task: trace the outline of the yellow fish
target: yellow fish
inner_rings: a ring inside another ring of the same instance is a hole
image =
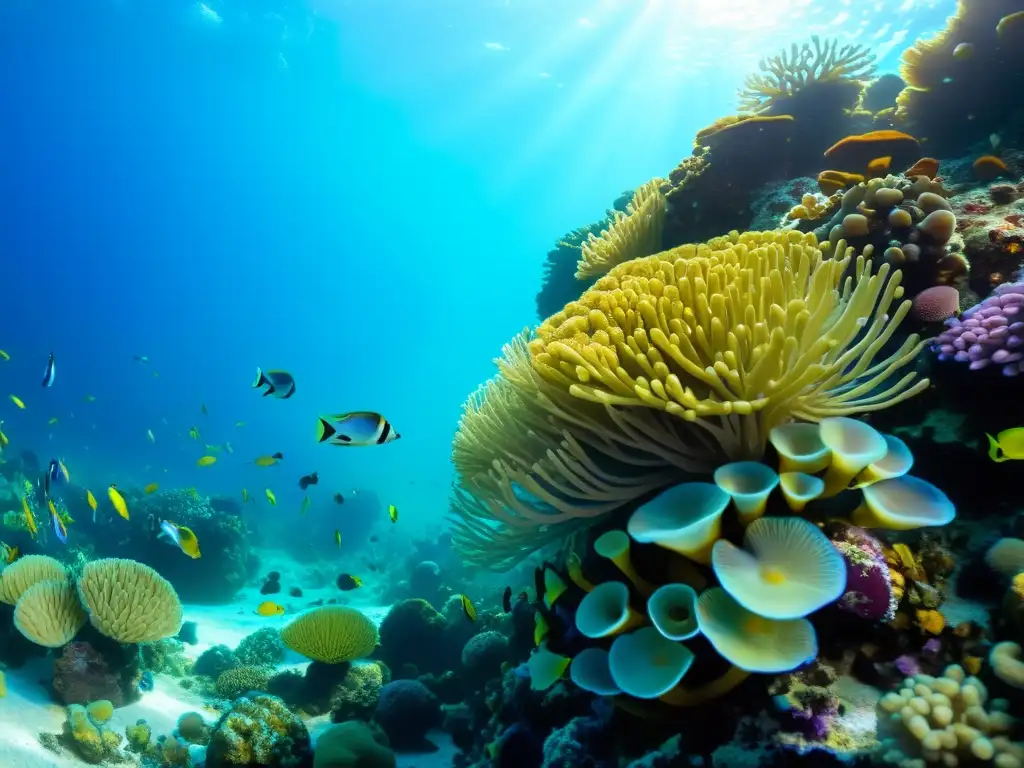
[[[189,435],[192,439],[196,440],[200,440],[200,434],[196,426],[193,425],[189,431]]]
[[[54,425],[58,424],[59,420],[58,417],[51,417],[48,422],[49,425]]]
[[[128,509],[125,500],[117,490],[115,485],[111,484],[108,489],[108,496],[115,509],[122,518],[129,520],[130,518]]]
[[[21,399],[13,394],[9,396],[11,400],[17,408],[21,409],[25,409],[25,405]]]
[[[341,549],[342,541],[342,536],[340,530],[334,530],[334,540],[337,547]]]
[[[284,458],[283,453],[279,452],[271,455],[259,457],[253,461],[255,465],[262,467],[267,467],[275,465]]]
[[[63,477],[65,482],[70,483],[70,475],[65,464],[62,459],[58,459],[58,466],[61,473]]]
[[[147,494],[151,494],[155,492],[159,487],[158,483],[153,483],[147,484],[144,488],[144,492]]]
[[[16,545],[12,547],[0,541],[0,558],[4,563],[8,565],[14,562],[19,556],[19,549]]]
[[[475,607],[470,599],[463,593],[460,597],[462,608],[466,616],[471,622],[475,622],[477,618],[477,613]]]
[[[1024,459],[1024,427],[1016,427],[1001,432],[995,437],[986,433],[989,443],[989,458],[999,463],[1009,460],[1017,460]]]
[[[303,500],[300,511],[300,515],[301,514],[305,515],[311,503],[309,498],[307,495]]]
[[[535,620],[534,639],[535,646],[539,647],[549,632],[549,627],[544,617],[538,610],[534,615]]]
[[[180,548],[183,553],[194,559],[199,559],[201,556],[197,537],[191,529],[185,526],[180,526],[170,521],[165,520],[160,523],[162,535],[166,535],[168,539]]]
[[[266,617],[281,615],[285,613],[284,607],[279,604],[272,601],[264,601],[258,605],[254,612],[256,615]]]
[[[9,361],[10,357],[8,353],[0,348],[0,359],[4,360],[5,361]]]
[[[249,501],[249,495],[247,489],[243,488],[241,493],[243,504]]]
[[[3,421],[0,421],[0,450],[7,447],[9,444],[9,440],[2,430]]]
[[[94,513],[97,511],[98,506],[97,501],[91,491],[87,489],[87,502],[89,506]]]
[[[398,511],[396,505],[389,505],[388,510],[389,517],[392,523],[396,523],[398,518]]]
[[[27,530],[34,539],[38,531],[34,515],[29,505],[27,496],[23,496],[22,501],[24,519]]]
[[[269,488],[265,489],[265,494],[267,499],[271,505],[276,506],[277,504],[276,497],[272,491]]]
[[[202,467],[210,466],[216,462],[217,458],[214,456],[206,455],[197,460],[197,466]]]

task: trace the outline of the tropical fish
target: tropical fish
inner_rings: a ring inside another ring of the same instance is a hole
[[[34,539],[38,531],[38,530],[34,515],[29,505],[27,496],[22,497],[23,514],[26,527]]]
[[[294,394],[296,387],[294,378],[290,373],[280,370],[272,370],[264,372],[261,368],[257,368],[257,375],[253,388],[267,387],[263,392],[263,396],[273,396],[278,399],[288,399]]]
[[[201,556],[198,540],[193,531],[185,526],[180,526],[170,521],[165,520],[160,522],[160,526],[161,532],[158,537],[159,538],[166,536],[169,541],[180,548],[181,551],[193,559],[199,559]]]
[[[1017,427],[1002,431],[995,437],[986,433],[989,443],[989,458],[998,463],[1010,460],[1017,460],[1024,459],[1024,427]]]
[[[311,503],[309,497],[305,496],[301,504],[300,514],[305,515]]]
[[[271,505],[276,506],[277,504],[276,498],[275,494],[271,490],[270,488],[265,489],[265,494],[267,499]]]
[[[147,494],[152,494],[158,489],[159,485],[156,482],[148,484],[144,487],[144,492]]]
[[[341,548],[342,544],[342,536],[340,530],[335,529],[334,534],[334,540],[337,548]]]
[[[194,424],[190,429],[188,434],[191,438],[195,440],[199,440],[201,436],[199,431]]]
[[[0,348],[0,359],[4,360],[5,361],[9,361],[10,357],[8,353]]]
[[[51,387],[55,379],[55,358],[53,353],[51,351],[42,381],[42,387]]]
[[[477,618],[477,613],[475,607],[470,599],[463,593],[460,598],[462,608],[466,616],[471,622],[475,622]]]
[[[236,427],[243,427],[245,426],[245,422],[243,421],[237,421],[236,423]]]
[[[52,417],[48,420],[48,424],[52,426],[58,424],[59,420],[58,417]]]
[[[333,497],[336,504],[340,505],[344,504],[344,497],[341,492],[336,492]]]
[[[267,467],[275,465],[284,458],[283,453],[279,452],[268,456],[262,456],[255,459],[253,463],[261,467]]]
[[[300,478],[298,482],[300,489],[305,491],[309,486],[318,484],[319,479],[318,472],[315,471]]]
[[[234,450],[230,442],[225,442],[223,445],[224,450],[230,455],[234,453]]]
[[[510,613],[512,608],[511,604],[512,590],[511,586],[507,586],[503,594],[502,601],[502,606],[505,613]]]
[[[96,399],[95,395],[87,394],[83,396],[83,401],[86,402],[94,402]]]
[[[249,499],[249,495],[247,489],[243,488],[241,494],[243,503],[247,503]]]
[[[204,416],[208,416],[208,411],[207,407],[205,403],[201,403],[201,411]]]
[[[321,443],[327,442],[332,445],[354,447],[384,444],[399,439],[401,435],[394,430],[389,421],[377,412],[352,412],[326,417],[319,417],[317,441]]]
[[[117,490],[115,485],[111,484],[108,488],[108,496],[115,509],[121,517],[127,520],[130,519],[129,512],[125,500]]]
[[[20,409],[25,409],[25,404],[21,399],[16,396],[12,394],[9,397],[16,407]]]
[[[350,591],[361,587],[363,583],[359,577],[344,573],[339,575],[336,582],[339,589],[343,591]]]
[[[97,501],[91,491],[87,489],[87,496],[86,498],[88,506],[92,509],[92,518],[94,524],[96,522],[96,518],[98,505]]]
[[[58,539],[65,545],[67,541],[67,531],[65,525],[58,514],[53,501],[49,500],[48,504],[55,533]]]
[[[549,631],[549,627],[546,620],[540,611],[536,611],[534,615],[535,622],[534,637],[534,642],[535,646],[540,646],[540,645],[546,637]]]
[[[133,355],[134,361],[144,364],[148,364],[149,360],[148,356],[142,355]]]
[[[196,464],[200,467],[204,467],[209,466],[217,462],[216,456],[206,455],[197,460]]]
[[[9,440],[6,435],[2,432],[3,421],[0,421],[0,452],[9,445]]]
[[[65,483],[70,483],[70,475],[68,470],[65,464],[62,459],[58,459],[57,463],[59,474],[63,479]]]
[[[390,519],[392,523],[397,523],[398,517],[398,511],[396,506],[392,504],[393,505],[389,505],[388,510],[389,519]]]
[[[147,429],[146,434],[147,438],[151,443],[155,443],[155,437],[151,429]]]
[[[272,601],[264,601],[258,605],[254,612],[257,615],[264,617],[283,615],[285,611],[284,607],[279,604]]]
[[[567,590],[568,586],[548,562],[546,562],[535,570],[535,585],[538,596],[549,610],[555,603]]]
[[[16,561],[20,554],[18,546],[10,546],[0,541],[0,561],[7,565],[8,565]]]

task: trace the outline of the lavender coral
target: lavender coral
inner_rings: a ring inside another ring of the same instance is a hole
[[[1024,282],[1003,284],[983,301],[969,309],[960,316],[946,321],[948,328],[934,340],[932,348],[942,360],[952,359],[958,362],[968,362],[971,370],[980,370],[992,364],[1001,365],[1003,374],[1007,376],[1017,376],[1024,368],[1024,318],[1019,317],[1024,302]]]

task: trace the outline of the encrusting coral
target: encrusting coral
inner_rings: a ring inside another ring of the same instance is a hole
[[[632,500],[733,460],[760,458],[772,428],[796,418],[813,421],[829,416],[855,414],[893,406],[929,386],[912,372],[898,376],[924,346],[912,335],[884,359],[875,359],[911,307],[902,301],[901,274],[885,264],[873,274],[869,250],[856,258],[843,241],[820,247],[814,235],[779,231],[737,234],[631,261],[616,267],[578,300],[544,322],[529,342],[523,336],[506,346],[499,377],[487,383],[466,405],[453,446],[453,460],[460,477],[452,508],[457,518],[453,539],[465,558],[474,563],[505,568],[537,547],[588,525]]]

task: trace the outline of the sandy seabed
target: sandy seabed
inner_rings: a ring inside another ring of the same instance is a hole
[[[0,768],[78,768],[87,764],[68,753],[57,755],[44,748],[37,739],[40,732],[61,732],[65,719],[65,708],[51,700],[47,687],[51,674],[52,658],[39,658],[19,669],[6,671],[7,695],[0,700]],[[185,605],[185,620],[197,622],[199,643],[185,647],[186,654],[194,658],[213,645],[223,644],[233,648],[248,634],[267,626],[281,628],[296,615],[264,617],[253,614],[253,608],[265,599],[254,587],[241,592],[235,603],[221,606]],[[202,698],[181,688],[175,678],[157,674],[154,690],[143,694],[139,702],[116,710],[108,726],[123,734],[127,726],[143,718],[149,723],[155,736],[172,732],[180,715],[190,711],[199,711],[212,721],[215,715],[203,709]],[[451,765],[455,749],[446,733],[435,731],[429,737],[441,749],[430,754],[403,754],[398,756],[398,768],[446,768]],[[301,600],[274,595],[269,597],[284,604],[295,603],[297,610],[320,598],[327,599],[338,596],[337,589],[307,590]],[[388,609],[369,606],[357,606],[378,624]],[[307,723],[314,738],[331,723],[322,716]],[[304,667],[308,661],[291,653],[279,669]]]

